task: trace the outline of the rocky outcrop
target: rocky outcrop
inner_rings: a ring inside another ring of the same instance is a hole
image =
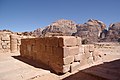
[[[109,26],[109,27],[106,41],[110,41],[115,42],[113,41],[117,42],[116,41],[120,42],[119,39],[120,41],[120,22],[112,24]]]
[[[71,35],[77,31],[76,28],[76,23],[70,20],[66,20],[63,19],[59,20],[55,22],[54,22],[50,25],[45,28],[42,32],[44,36],[49,36],[62,35]]]
[[[39,29],[34,30],[32,33],[33,36],[38,37],[42,37],[44,35],[42,33],[43,29],[41,28],[37,28]]]
[[[106,25],[104,23],[98,20],[90,19],[91,20],[87,20],[89,21],[83,24],[78,24],[77,27],[77,32],[73,35],[78,36],[82,38],[82,41],[85,45],[87,43],[91,43],[98,42],[101,34],[104,29],[105,31]]]

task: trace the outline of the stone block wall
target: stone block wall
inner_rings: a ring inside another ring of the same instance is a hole
[[[20,53],[22,54],[20,55],[29,59],[32,59],[39,62],[39,61],[45,64],[55,71],[57,73],[65,73],[69,71],[70,71],[70,67],[71,65],[74,61],[74,56],[78,54],[79,54],[79,47],[81,44],[82,43],[78,40],[81,38],[71,37],[73,36],[69,37],[66,36],[62,37],[64,36],[59,37],[61,36],[57,37],[47,37],[43,38],[27,39],[22,39],[21,44],[22,44],[21,46]]]
[[[0,33],[0,53],[3,53],[10,52],[10,34],[12,33],[7,32],[5,33]]]
[[[102,42],[104,43],[97,43],[93,45],[95,45],[95,49],[100,52],[106,54],[119,54],[120,52],[119,48],[120,50],[120,44],[118,43],[112,42],[106,43]]]
[[[23,57],[39,62],[37,63],[41,62],[47,65],[48,66],[57,73],[65,73],[69,71],[72,72],[78,70],[79,70],[80,67],[87,64],[93,64],[93,62],[97,60],[98,54],[97,56],[94,52],[94,45],[90,44],[92,45],[82,45],[81,43],[81,39],[80,37],[66,36],[58,36],[54,37],[46,37],[42,38],[26,39],[22,39],[21,42],[20,52],[22,57]]]
[[[24,36],[20,34],[9,32],[0,32],[0,53],[16,53],[20,52],[21,39],[25,38],[29,38],[26,36]]]

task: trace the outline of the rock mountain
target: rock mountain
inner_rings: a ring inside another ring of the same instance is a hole
[[[70,20],[60,19],[62,20],[58,20],[49,25],[42,29],[43,28],[39,28],[33,31],[29,32],[22,32],[22,34],[27,36],[42,37],[58,36],[78,36],[82,38],[82,43],[84,44],[98,42],[120,42],[120,22],[111,24],[108,29],[107,31],[106,27],[105,23],[104,23],[101,21],[93,19],[89,19],[88,21],[83,24],[76,24],[74,21]],[[11,32],[13,31],[7,30],[0,30],[0,32],[2,31],[6,31]]]

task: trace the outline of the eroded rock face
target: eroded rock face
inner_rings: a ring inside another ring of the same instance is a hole
[[[118,41],[119,43],[120,35],[120,22],[112,24],[109,26],[108,34],[107,35],[107,39],[105,40],[110,41]]]
[[[77,31],[76,27],[76,23],[70,20],[66,20],[63,19],[59,20],[55,22],[54,22],[50,25],[45,28],[42,33],[43,33],[44,36],[59,35],[71,35]],[[51,33],[52,33],[52,34],[51,35]]]
[[[89,21],[83,24],[78,24],[77,27],[77,32],[73,35],[81,37],[84,44],[89,43],[97,42],[100,40],[97,38],[100,38],[100,35],[103,30],[105,30],[106,26],[104,23],[98,20],[89,19],[91,20],[87,20]]]
[[[43,36],[42,31],[44,29],[41,28],[39,28],[35,30],[32,32],[32,35],[36,36],[34,37],[39,37]]]

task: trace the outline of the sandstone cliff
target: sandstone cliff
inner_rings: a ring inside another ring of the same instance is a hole
[[[85,23],[83,24],[78,24],[77,27],[77,32],[73,35],[81,37],[84,44],[89,43],[91,43],[98,42],[101,34],[104,29],[105,31],[106,25],[102,22],[98,20],[90,19]]]
[[[109,26],[108,33],[106,38],[108,38],[105,40],[110,41],[115,42],[113,41],[117,42],[116,41],[120,42],[120,22],[117,23],[114,23]]]
[[[61,35],[69,35],[69,36],[76,32],[77,31],[76,28],[76,23],[70,20],[66,20],[62,19],[60,20],[59,20],[55,22],[54,22],[50,25],[45,28],[42,33],[43,33],[44,36],[48,36]]]

